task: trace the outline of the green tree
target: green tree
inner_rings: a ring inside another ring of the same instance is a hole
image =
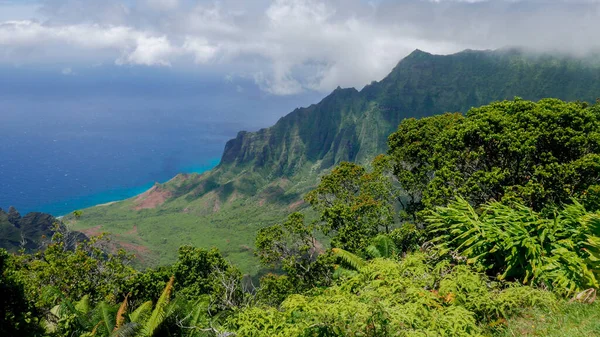
[[[130,265],[132,256],[121,249],[114,253],[106,253],[108,240],[105,236],[93,237],[87,241],[81,242],[72,250],[63,239],[63,234],[56,232],[45,250],[32,255],[25,254],[17,255],[20,277],[27,280],[26,293],[27,297],[33,300],[39,308],[48,308],[54,306],[58,298],[44,298],[40,296],[45,288],[57,288],[66,298],[78,299],[88,295],[93,302],[104,300],[113,303],[124,293],[123,286],[137,273]]]
[[[243,303],[244,299],[244,294],[241,279],[241,274],[239,270],[224,259],[220,252],[215,248],[209,250],[188,246],[182,246],[179,250],[179,256],[172,268],[176,280],[175,289],[184,297],[188,299],[196,299],[204,295],[208,295],[212,297],[213,311],[220,311],[237,307]]]
[[[316,233],[314,224],[305,225],[304,215],[300,213],[294,213],[289,216],[287,221],[282,224],[278,224],[260,229],[257,235],[255,243],[256,249],[256,254],[263,265],[272,268],[281,268],[288,276],[284,278],[269,276],[263,280],[268,283],[270,287],[280,293],[286,292],[282,287],[286,287],[288,292],[298,291],[299,289],[321,285],[325,285],[329,283],[332,270],[332,266],[328,261],[328,255],[323,253],[323,249],[315,238]]]
[[[392,169],[394,177],[401,189],[399,200],[404,214],[403,218],[415,222],[417,221],[417,213],[424,209],[423,196],[433,177],[436,163],[435,158],[439,157],[440,139],[442,133],[449,129],[458,127],[464,122],[463,114],[455,113],[436,116],[419,119],[411,118],[403,120],[398,127],[398,131],[393,133],[388,137],[389,154],[393,161]]]
[[[371,238],[381,233],[389,233],[394,221],[394,203],[396,195],[390,180],[384,173],[386,168],[387,161],[384,156],[378,156],[373,162],[373,170],[369,172],[362,166],[352,163],[344,162],[333,169],[331,173],[323,176],[317,188],[307,194],[305,198],[321,216],[317,227],[327,235],[332,235],[332,246],[344,249],[353,252],[357,252],[367,247]]]
[[[578,102],[568,103],[555,99],[545,99],[538,102],[525,101],[518,98],[512,101],[495,102],[489,105],[471,109],[464,118],[457,115],[446,115],[418,120],[406,120],[401,123],[397,132],[389,137],[389,153],[393,160],[394,172],[402,189],[408,196],[409,203],[405,206],[409,212],[415,214],[420,210],[446,204],[457,195],[461,195],[472,204],[477,205],[493,200],[515,200],[521,202],[537,211],[569,202],[571,198],[588,198],[590,206],[596,203],[600,170],[600,105],[589,106]]]
[[[37,326],[36,317],[37,313],[33,305],[26,296],[24,288],[24,280],[20,279],[15,271],[12,258],[4,249],[0,249],[0,336],[35,336],[40,332]]]

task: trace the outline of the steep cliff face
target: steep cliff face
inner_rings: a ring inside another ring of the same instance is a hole
[[[216,246],[242,266],[254,261],[248,247],[252,247],[257,228],[279,222],[290,213],[303,207],[302,196],[318,183],[320,175],[341,161],[368,163],[376,155],[387,151],[387,138],[404,118],[428,116],[445,112],[466,112],[472,107],[487,104],[494,100],[512,99],[516,96],[531,100],[552,97],[568,100],[595,101],[600,94],[600,67],[598,63],[561,56],[527,55],[517,50],[483,51],[466,51],[452,55],[440,56],[417,50],[401,61],[385,79],[368,85],[361,90],[338,88],[319,103],[292,111],[271,127],[254,132],[241,132],[225,146],[221,162],[216,168],[203,174],[182,174],[148,192],[165,196],[157,203],[141,208],[136,198],[102,207],[88,208],[76,226],[80,228],[100,228],[104,231],[125,233],[135,227],[137,231],[131,242],[149,247],[156,255],[157,260],[164,263],[173,259],[178,247],[183,244],[192,244],[205,247]]]
[[[465,51],[454,55],[440,56],[416,50],[400,62],[384,80],[368,85],[359,92],[355,89],[337,89],[319,103],[306,108],[297,109],[279,120],[274,126],[254,132],[241,132],[226,144],[220,166],[224,168],[242,167],[276,176],[288,176],[297,173],[304,164],[320,162],[320,169],[326,169],[342,161],[368,161],[374,154],[386,152],[386,138],[404,118],[428,116],[445,112],[465,112],[472,107],[518,96],[531,100],[552,97],[568,100],[594,101],[600,93],[600,70],[587,61],[564,57],[540,56],[527,55],[516,50],[484,51]]]

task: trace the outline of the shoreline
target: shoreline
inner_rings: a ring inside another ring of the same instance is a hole
[[[151,188],[157,183],[163,183],[173,179],[176,175],[163,182],[154,182],[139,186],[127,188],[115,188],[88,195],[70,198],[65,200],[48,204],[33,208],[33,210],[27,210],[23,213],[36,212],[47,213],[52,215],[58,219],[70,214],[74,211],[89,208],[101,206],[106,206],[132,198],[145,192]],[[220,163],[220,158],[208,160],[205,164],[183,167],[178,174],[186,173],[187,174],[201,174],[211,170]]]

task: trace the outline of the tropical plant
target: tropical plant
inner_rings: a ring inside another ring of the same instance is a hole
[[[92,330],[81,335],[82,337],[105,336],[132,337],[147,337],[158,336],[165,322],[175,311],[177,306],[175,302],[171,302],[171,296],[173,289],[175,277],[171,277],[155,305],[150,301],[145,302],[132,311],[128,314],[129,306],[128,297],[119,305],[118,310],[114,311],[114,307],[102,302],[95,308],[95,313],[96,322],[94,322]]]
[[[373,162],[373,170],[369,172],[363,167],[353,163],[343,162],[332,170],[330,174],[323,176],[317,188],[307,194],[305,200],[319,213],[320,219],[317,226],[327,235],[332,234],[332,245],[355,253],[369,246],[369,239],[381,233],[389,233],[394,220],[394,204],[396,197],[395,191],[390,180],[384,173],[387,167],[387,159],[383,156],[378,156]]]
[[[379,258],[363,263],[360,269],[352,276],[344,279],[337,285],[307,293],[290,295],[279,307],[252,306],[242,310],[236,315],[229,317],[226,327],[239,336],[458,336],[481,336],[488,331],[489,325],[517,313],[523,308],[536,307],[551,308],[557,301],[551,293],[525,286],[515,286],[504,289],[499,282],[492,282],[484,275],[473,271],[470,267],[463,265],[454,266],[445,261],[433,264],[424,253],[411,253],[399,261]]]
[[[35,309],[31,300],[26,296],[25,287],[25,280],[19,278],[13,258],[6,250],[0,248],[0,335],[3,336],[35,335],[39,330],[36,323],[35,315],[38,314]]]
[[[398,131],[389,137],[389,154],[393,161],[394,173],[401,188],[408,197],[408,203],[404,207],[410,214],[434,207],[446,205],[457,193],[474,205],[478,205],[488,201],[505,199],[516,200],[537,211],[570,202],[571,198],[584,198],[588,206],[598,205],[598,177],[600,173],[600,103],[592,106],[579,102],[568,103],[555,99],[545,99],[535,103],[516,98],[512,101],[497,102],[470,110],[465,117],[450,114],[421,119],[406,119],[398,126]]]
[[[590,288],[598,288],[600,277],[598,266],[600,246],[600,214],[587,212],[582,204],[575,201],[549,219],[521,204],[514,203],[510,206],[497,202],[483,204],[479,212],[472,207],[467,200],[459,197],[446,207],[439,207],[427,217],[431,232],[437,236],[432,242],[437,243],[442,252],[453,252],[466,258],[468,263],[477,265],[503,280],[517,280],[525,284],[542,285],[561,293],[570,294]]]
[[[340,265],[336,265],[334,276],[335,278],[346,277],[355,275],[355,271],[360,271],[367,263],[365,258],[340,248],[332,248],[332,253],[341,263]],[[371,239],[371,244],[365,248],[364,255],[368,258],[396,258],[399,252],[393,240],[387,235],[381,234]]]

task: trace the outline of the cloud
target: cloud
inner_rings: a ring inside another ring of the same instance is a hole
[[[538,51],[560,51],[581,55],[600,48],[600,41],[596,36],[600,28],[600,1],[532,0],[375,0],[371,1],[357,0],[259,0],[255,1],[231,0],[194,1],[188,0],[46,0],[37,5],[41,18],[25,20],[22,16],[0,22],[0,60],[13,62],[53,56],[60,60],[98,63],[110,58],[117,64],[153,66],[223,67],[236,76],[253,79],[264,91],[277,95],[288,95],[310,90],[326,92],[338,86],[359,86],[384,77],[401,58],[417,48],[436,53],[449,53],[468,48],[485,49],[519,46]],[[6,7],[0,0],[0,11]]]
[[[106,26],[95,24],[57,25],[44,25],[38,22],[30,21],[8,21],[0,24],[0,46],[4,47],[6,52],[11,52],[18,54],[19,50],[46,49],[65,45],[72,48],[88,50],[100,50],[109,49],[121,55],[114,61],[118,64],[137,64],[150,66],[155,65],[169,65],[169,58],[178,53],[177,48],[172,47],[167,37],[163,36],[153,36],[146,32],[136,30],[130,27],[122,26]]]

